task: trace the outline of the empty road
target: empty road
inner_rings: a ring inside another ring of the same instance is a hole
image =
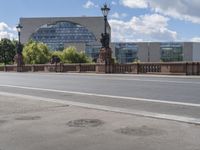
[[[145,116],[194,123],[200,123],[200,77],[189,77],[159,76],[137,75],[106,75],[84,74],[73,74],[39,73],[0,73],[0,95],[11,95],[20,97],[32,97],[43,100],[56,101],[59,103],[63,103],[82,106],[84,107],[121,112]]]

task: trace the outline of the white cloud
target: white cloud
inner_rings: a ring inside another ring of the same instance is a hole
[[[198,0],[178,0],[174,1],[158,0],[150,0],[150,4],[153,10],[160,13],[176,18],[182,20],[190,21],[194,23],[200,23],[200,12],[199,14],[200,6],[200,1]]]
[[[121,20],[111,19],[109,22],[111,26],[112,32],[112,40],[115,42],[119,41],[123,42],[140,41],[141,41],[141,38],[144,41],[173,41],[177,40],[177,33],[174,31],[167,29],[169,18],[162,16],[158,14],[153,14],[151,15],[146,15],[137,17],[133,17],[130,21],[125,22]]]
[[[200,42],[200,37],[194,37],[189,41],[194,42]]]
[[[0,39],[4,38],[13,39],[14,37],[15,36],[11,33],[4,31],[0,31]]]
[[[113,1],[112,0],[111,5],[117,5],[117,2]]]
[[[0,22],[0,31],[4,30],[8,28],[8,25],[3,22]]]
[[[148,4],[146,0],[121,0],[121,3],[125,6],[132,8],[147,8],[148,6]]]
[[[12,39],[16,38],[16,33],[14,29],[14,28],[9,27],[6,23],[2,22],[0,22],[0,39],[5,38]]]
[[[88,9],[89,8],[97,8],[98,6],[99,5],[93,4],[95,3],[90,0],[88,0],[83,6],[83,7]]]
[[[147,8],[147,7],[151,8],[152,11],[166,15],[177,19],[189,21],[195,23],[199,23],[200,25],[200,12],[199,14],[200,6],[200,1],[198,0],[174,0],[176,1],[170,0],[130,0],[121,0],[121,2],[124,6],[132,8]]]
[[[117,19],[127,17],[127,14],[125,13],[121,13],[121,14],[117,12],[116,12],[112,14],[111,17],[112,18],[116,18]]]

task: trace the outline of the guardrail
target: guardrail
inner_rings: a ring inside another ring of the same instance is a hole
[[[104,72],[111,73],[119,73],[140,74],[167,74],[188,75],[200,75],[200,62],[175,62],[171,63],[142,63],[122,64],[116,64],[110,65],[105,66],[105,64],[49,64],[29,65],[25,65],[20,67],[15,65],[0,66],[0,71],[10,71],[17,72],[15,71],[22,72],[81,72],[106,73]]]

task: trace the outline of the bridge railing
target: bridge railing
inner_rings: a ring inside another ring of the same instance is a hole
[[[200,62],[171,62],[169,63],[141,63],[121,64],[115,64],[107,66],[104,65],[106,64],[47,64],[29,65],[25,65],[20,67],[15,65],[12,65],[0,66],[0,71],[11,71],[16,72],[14,71],[25,72],[82,72],[105,73],[106,71],[110,73],[118,73],[141,74],[169,74],[196,75],[200,75]]]
[[[161,64],[159,63],[152,63],[154,64],[150,63],[146,64],[147,63],[140,63],[142,64],[138,64],[139,69],[138,67],[139,70],[137,71],[140,73],[160,73],[161,71]]]

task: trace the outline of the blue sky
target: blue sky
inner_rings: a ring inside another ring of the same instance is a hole
[[[200,0],[178,0],[174,1],[170,0],[169,1],[165,0],[105,0],[101,1],[97,0],[0,0],[1,3],[0,8],[0,38],[6,37],[9,38],[15,38],[16,34],[15,27],[20,17],[56,17],[67,16],[65,17],[74,16],[101,16],[100,7],[106,2],[110,5],[111,9],[109,16],[109,22],[112,28],[112,41],[123,41],[121,42],[130,41],[200,41],[200,12],[199,14],[200,6]]]

